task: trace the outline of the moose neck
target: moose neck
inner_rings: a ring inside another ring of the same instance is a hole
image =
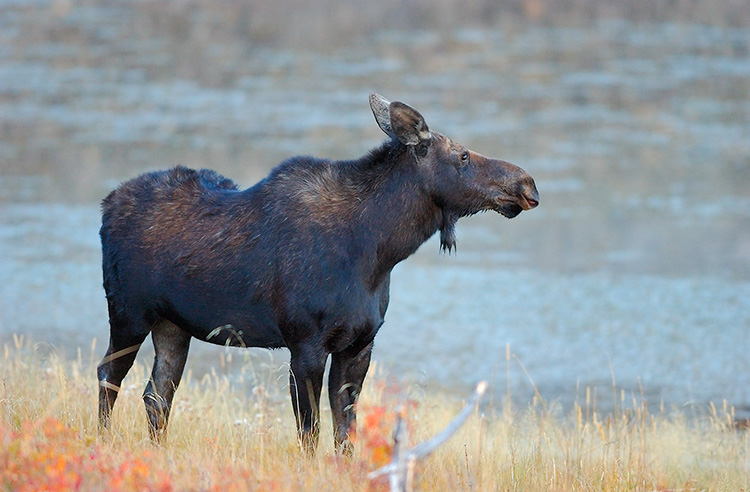
[[[357,180],[361,186],[371,190],[363,201],[360,215],[362,227],[368,228],[370,237],[376,246],[372,277],[375,285],[398,263],[412,254],[438,230],[443,230],[446,218],[451,223],[450,230],[455,219],[450,219],[432,199],[413,155],[407,148],[395,141],[385,144],[360,160],[351,163],[352,179]]]

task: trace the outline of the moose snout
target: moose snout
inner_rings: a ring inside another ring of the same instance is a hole
[[[539,205],[539,197],[538,192],[535,188],[530,191],[525,190],[522,194],[522,208],[525,210],[529,210],[534,208]]]
[[[539,205],[539,193],[532,178],[528,175],[527,179],[522,180],[520,192],[518,194],[521,207],[525,210],[533,209]]]
[[[491,208],[508,218],[513,218],[519,215],[523,211],[531,210],[539,205],[539,194],[534,181],[532,177],[519,167],[513,164],[503,161],[495,161],[500,163],[501,169],[507,173],[505,185],[499,187],[500,195],[495,198],[494,204]]]

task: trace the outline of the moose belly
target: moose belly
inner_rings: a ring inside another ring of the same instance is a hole
[[[198,339],[219,345],[246,347],[277,348],[286,346],[271,307],[264,303],[235,303],[227,302],[217,303],[205,298],[201,298],[188,300],[182,299],[172,299],[162,316]]]

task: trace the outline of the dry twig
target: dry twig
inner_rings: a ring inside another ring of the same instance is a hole
[[[417,445],[410,449],[404,449],[407,439],[407,430],[404,422],[405,410],[402,406],[398,410],[398,417],[394,434],[394,449],[392,461],[388,464],[368,474],[368,478],[372,480],[388,474],[391,492],[413,492],[413,473],[416,461],[430,454],[452,436],[465,422],[486,391],[488,385],[486,381],[481,381],[477,386],[474,393],[461,411],[448,425],[445,429],[432,438]]]

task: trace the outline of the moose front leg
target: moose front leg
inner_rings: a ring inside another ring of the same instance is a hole
[[[340,352],[332,354],[332,358],[329,379],[329,396],[333,419],[336,450],[347,455],[352,453],[351,444],[348,434],[356,430],[356,410],[355,406],[360,393],[364,379],[368,370],[373,346],[371,341],[364,349]]]
[[[299,347],[291,350],[290,373],[290,390],[292,403],[297,425],[298,436],[302,449],[310,454],[314,454],[318,439],[319,431],[319,405],[326,359],[328,354],[304,347]]]

